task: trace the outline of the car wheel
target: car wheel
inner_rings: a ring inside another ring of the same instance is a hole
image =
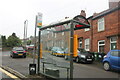
[[[12,55],[9,56],[12,57]]]
[[[108,62],[104,62],[103,66],[104,68],[104,70],[109,71],[110,69],[110,64]]]
[[[64,58],[66,61],[68,59],[66,55],[65,54]]]
[[[79,57],[77,57],[75,61],[78,63],[80,62],[79,59]]]
[[[10,56],[13,58],[14,58],[14,55]]]
[[[56,57],[59,55],[55,54]]]
[[[26,58],[26,56],[23,56],[23,58]]]

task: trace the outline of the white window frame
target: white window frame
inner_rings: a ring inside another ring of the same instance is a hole
[[[62,37],[64,34],[64,32],[62,32]]]
[[[64,42],[63,39],[61,43],[63,49],[64,46]]]
[[[110,51],[111,49],[111,43],[117,43],[117,38],[116,36],[116,41],[112,41],[111,39],[114,37],[111,37],[110,39]]]
[[[56,32],[54,37],[56,38]]]
[[[53,36],[53,31],[52,33],[52,38]]]
[[[86,40],[85,38],[85,50],[88,51],[90,50],[90,40],[88,37]],[[86,44],[87,45],[89,46],[89,49],[86,48]],[[87,42],[88,39],[88,44]]]
[[[99,51],[99,46],[104,46],[105,44],[105,40],[99,40],[98,43],[98,53]],[[100,42],[104,42],[104,44],[99,44]]]
[[[83,30],[88,31],[90,30],[90,28],[86,28]]]
[[[81,48],[83,47],[80,47],[80,44],[82,44],[82,39],[79,39],[79,48]]]
[[[100,19],[98,19],[98,32],[106,30],[105,29],[105,22],[104,17]],[[102,26],[99,25],[102,24]],[[101,27],[102,27],[102,28],[101,29]]]
[[[49,34],[47,35],[48,37],[49,40]]]

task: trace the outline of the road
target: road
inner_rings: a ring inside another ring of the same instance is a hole
[[[74,70],[73,74],[74,78],[118,78],[120,77],[120,73],[116,71],[104,71],[101,65],[99,64],[94,63],[92,64],[88,64],[74,63]],[[33,59],[26,57],[28,58],[15,58],[13,59],[9,57],[9,51],[5,51],[7,52],[3,52],[2,57],[2,64],[3,66],[7,66],[15,70],[16,70],[21,73],[27,76],[29,73],[29,68],[28,68],[30,63],[32,63]],[[60,66],[64,67],[66,67],[64,66],[69,67],[69,61],[64,60],[64,58],[53,56],[47,53],[45,53],[44,55],[43,53],[44,59],[44,60]],[[67,75],[66,70],[66,69],[58,67],[55,67],[56,68],[60,70],[60,77],[62,78],[66,78]],[[54,66],[55,65],[50,64],[46,64],[45,66],[46,68],[49,67],[53,68]],[[41,66],[41,70],[42,72],[42,68]]]
[[[10,52],[11,51],[4,51],[6,52],[2,52],[2,65],[5,66],[9,67],[23,74],[24,75],[28,75],[29,73],[29,64],[32,63],[32,59],[30,58],[12,58],[9,56]]]

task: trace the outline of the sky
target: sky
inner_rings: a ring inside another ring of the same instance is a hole
[[[73,17],[80,14],[81,10],[85,10],[87,17],[92,16],[94,12],[98,13],[103,11],[109,8],[108,4],[108,0],[0,0],[0,33],[1,35],[10,36],[13,32],[16,33],[17,36],[22,39],[24,34],[24,21],[27,20],[28,20],[28,22],[27,37],[34,36],[35,22],[35,17],[38,13],[39,12],[43,14],[42,20],[42,24],[44,25],[49,24],[53,22],[55,22],[65,18],[66,17]],[[38,35],[38,30],[37,33]]]

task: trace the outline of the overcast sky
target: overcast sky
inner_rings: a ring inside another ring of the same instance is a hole
[[[67,16],[68,17],[73,17],[77,15],[79,15],[81,10],[85,10],[88,18],[90,16],[95,12],[97,12],[97,13],[105,10],[108,9],[108,0],[0,0],[0,34],[8,36],[10,35],[14,32],[16,33],[18,37],[23,38],[24,26],[24,22],[27,18],[28,22],[28,37],[32,35],[34,35],[35,19],[35,17],[39,11],[40,12],[43,14],[43,24],[48,24],[54,22],[55,22],[62,19]]]

